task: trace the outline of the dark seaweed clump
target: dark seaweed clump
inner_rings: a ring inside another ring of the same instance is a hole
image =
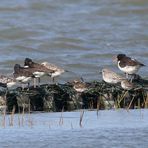
[[[140,79],[137,84],[143,86],[138,89],[127,91],[123,90],[120,86],[121,85],[111,85],[104,82],[93,81],[93,82],[86,83],[89,89],[81,93],[76,92],[71,84],[67,83],[63,84],[45,84],[35,88],[31,86],[30,88],[25,88],[23,91],[22,88],[18,88],[14,90],[8,90],[4,89],[0,91],[0,106],[7,106],[7,112],[11,112],[14,107],[16,112],[21,112],[22,110],[26,111],[30,110],[31,111],[49,111],[56,112],[64,110],[65,111],[70,111],[80,109],[103,109],[124,108],[128,109],[143,108],[147,108],[148,104],[148,93],[147,88],[148,84],[148,80],[144,80]]]

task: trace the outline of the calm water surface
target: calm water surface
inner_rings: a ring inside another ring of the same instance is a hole
[[[82,127],[79,126],[79,122],[80,112],[65,112],[62,114],[63,118],[63,122],[64,123],[60,122],[61,113],[43,113],[31,114],[30,116],[26,114],[24,117],[24,125],[19,127],[18,122],[18,115],[15,115],[14,120],[14,124],[12,128],[8,124],[9,115],[6,116],[6,120],[7,124],[5,128],[0,127],[0,148],[31,148],[35,147],[36,148],[148,148],[148,110],[130,110],[128,113],[127,110],[117,110],[113,111],[109,111],[99,111],[98,117],[95,111],[85,111],[83,116]],[[32,120],[32,127],[29,126],[28,120]],[[2,116],[0,119],[2,120]],[[22,118],[22,116],[19,117]]]
[[[33,58],[35,61],[40,62],[47,61],[56,64],[76,73],[78,75],[82,76],[87,80],[92,80],[100,78],[98,71],[102,69],[105,66],[110,67],[119,72],[115,65],[112,62],[112,56],[119,53],[125,53],[139,60],[148,66],[148,8],[148,0],[71,0],[12,0],[14,1],[4,0],[0,2],[0,51],[1,55],[0,62],[0,72],[8,75],[12,73],[14,64],[18,63],[22,64],[25,57]],[[77,77],[73,74],[65,74],[61,79],[65,81],[69,80],[72,77]],[[138,72],[144,76],[148,76],[148,69],[145,67]]]

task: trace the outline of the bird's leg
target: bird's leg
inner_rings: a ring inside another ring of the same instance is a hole
[[[130,82],[132,83],[135,78],[135,74],[132,74],[131,77]]]
[[[38,79],[38,86],[40,86],[40,76]]]
[[[137,80],[137,75],[136,74],[132,75],[134,76],[134,80]]]
[[[128,79],[129,78],[128,73],[124,73],[126,74],[126,78]]]
[[[33,78],[34,88],[36,88],[36,78]]]
[[[58,85],[58,82],[57,84],[56,80],[54,76],[52,79],[53,80],[53,84]]]
[[[7,104],[7,100],[8,88],[6,88],[6,91],[4,97],[4,111],[3,109],[4,113],[5,114],[6,114]]]
[[[24,90],[24,84],[22,82],[22,90]]]
[[[131,83],[133,80],[137,81],[138,79],[136,74],[132,74],[132,78]]]
[[[30,82],[28,82],[27,86],[28,84],[28,89],[26,90],[29,90],[30,86]]]
[[[55,81],[54,76],[52,79],[53,84]]]

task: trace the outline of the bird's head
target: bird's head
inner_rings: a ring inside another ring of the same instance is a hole
[[[28,58],[26,58],[24,62],[24,66],[26,66],[31,67],[31,66],[33,63],[32,59]]]
[[[15,64],[14,68],[14,72],[18,72],[19,71],[21,66],[19,64]]]
[[[113,62],[115,62],[115,63],[119,61],[125,57],[127,56],[124,54],[119,54],[114,56],[113,57]]]

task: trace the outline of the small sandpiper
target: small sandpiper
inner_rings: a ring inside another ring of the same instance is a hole
[[[126,80],[125,79],[124,77],[117,74],[109,69],[105,68],[103,69],[102,70],[102,76],[104,81],[111,84],[116,84],[122,81],[122,80]]]
[[[29,84],[31,80],[31,79],[35,77],[32,73],[31,71],[30,71],[26,68],[22,67],[18,64],[15,64],[14,68],[14,72],[13,75],[16,80],[17,81],[23,84],[28,83],[29,86]]]
[[[129,80],[125,80],[121,81],[121,87],[125,90],[132,90],[134,88],[134,84],[133,83],[128,81]]]
[[[55,77],[57,77],[61,75],[62,73],[67,72],[67,71],[62,68],[55,65],[47,62],[44,62],[40,64],[43,65],[47,68],[55,72],[51,73],[51,78],[53,79],[53,83],[55,81]]]
[[[17,83],[15,79],[10,77],[8,77],[4,75],[0,75],[0,86],[4,87],[11,88],[17,85]]]
[[[121,87],[125,90],[137,90],[142,89],[142,86],[138,84],[135,84],[131,82],[128,80],[124,80],[122,81],[121,82]]]
[[[24,67],[28,69],[32,72],[36,79],[37,78],[38,78],[38,82],[40,82],[40,77],[44,76],[45,75],[52,77],[51,76],[53,72],[54,74],[54,70],[49,69],[43,65],[38,63],[33,62],[32,59],[28,58],[26,58],[24,62]]]
[[[128,57],[124,54],[118,54],[115,58],[114,60],[117,61],[118,65],[118,68],[125,73],[126,73],[126,78],[128,78],[128,75],[135,75],[142,66],[146,66],[145,65],[135,59],[133,59],[129,57]]]
[[[74,80],[70,83],[72,84],[74,89],[79,93],[81,93],[87,90],[88,90],[88,88],[85,82],[83,82],[78,80]]]

